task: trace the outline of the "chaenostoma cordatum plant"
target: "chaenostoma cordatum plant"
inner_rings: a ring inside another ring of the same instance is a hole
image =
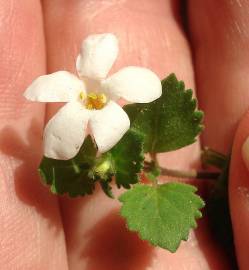
[[[160,167],[157,158],[157,153],[164,153],[180,149],[195,142],[202,129],[203,112],[197,109],[197,101],[192,95],[192,90],[186,89],[183,82],[178,80],[174,74],[170,75],[161,82],[153,72],[147,69],[133,66],[124,68],[109,77],[107,75],[118,54],[118,43],[116,37],[112,34],[100,34],[87,37],[83,42],[76,64],[79,77],[65,71],[59,71],[49,75],[42,76],[35,80],[24,94],[26,98],[33,101],[48,102],[68,102],[48,123],[44,132],[44,156],[39,167],[39,172],[44,183],[50,186],[51,191],[55,194],[61,195],[66,194],[71,197],[83,196],[92,194],[99,183],[104,193],[110,198],[114,198],[112,191],[111,182],[115,183],[117,187],[127,189],[118,199],[122,205],[120,212],[127,222],[127,226],[129,230],[138,232],[140,238],[148,241],[153,245],[175,252],[179,246],[180,242],[188,239],[189,231],[197,226],[196,220],[202,216],[200,209],[204,207],[204,202],[196,193],[196,187],[179,181],[163,183],[160,179],[161,174],[174,177],[199,178],[217,178],[218,173],[192,171],[188,172],[178,171]],[[213,151],[207,149],[204,154],[206,164],[216,165],[226,160]],[[122,109],[116,102],[120,97],[134,104],[125,105]],[[89,124],[92,136],[86,133]],[[145,177],[149,181],[142,181]]]

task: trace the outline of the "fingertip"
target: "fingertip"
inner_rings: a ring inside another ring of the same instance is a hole
[[[241,154],[244,162],[248,170],[249,168],[249,138],[248,136],[242,145],[241,150]]]
[[[229,194],[229,200],[230,204],[231,216],[233,227],[234,239],[236,251],[238,262],[240,269],[248,269],[249,263],[248,251],[249,241],[249,173],[249,137],[248,139],[249,131],[249,110],[244,116],[241,121],[239,125],[236,133],[232,151],[230,171]]]

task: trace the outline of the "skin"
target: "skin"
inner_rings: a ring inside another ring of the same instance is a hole
[[[160,156],[160,163],[171,168],[188,169],[198,165],[201,145],[207,145],[224,153],[230,153],[233,143],[229,191],[230,202],[237,257],[240,269],[248,269],[249,264],[248,249],[249,243],[248,172],[243,163],[241,155],[241,146],[248,135],[249,113],[245,114],[249,104],[248,52],[249,42],[249,5],[247,0],[237,0],[205,1],[191,0],[184,6],[176,1],[162,0],[85,1],[45,0],[41,2],[36,0],[10,1],[0,0],[0,71],[0,217],[0,266],[5,269],[73,269],[96,270],[119,269],[123,270],[142,269],[168,269],[215,270],[230,269],[228,260],[208,228],[206,217],[201,221],[198,229],[195,233],[191,232],[189,241],[181,244],[179,250],[174,254],[158,248],[154,248],[139,240],[135,234],[126,231],[124,223],[117,213],[119,206],[118,202],[108,199],[98,189],[94,196],[71,200],[51,195],[39,182],[36,169],[42,156],[42,131],[45,123],[57,110],[56,106],[28,102],[22,96],[23,91],[37,76],[63,69],[75,72],[74,63],[81,42],[88,34],[100,32],[113,32],[118,36],[120,45],[120,54],[111,72],[128,65],[136,65],[150,68],[162,78],[174,71],[179,78],[185,81],[187,87],[195,89],[201,107],[205,112],[205,129],[201,141],[182,150]],[[186,14],[182,18],[181,9]],[[206,189],[203,183],[200,189]]]

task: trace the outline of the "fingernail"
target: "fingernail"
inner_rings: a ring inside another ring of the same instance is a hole
[[[249,171],[249,138],[248,136],[244,143],[241,150],[242,152],[242,156],[246,166],[248,169]]]

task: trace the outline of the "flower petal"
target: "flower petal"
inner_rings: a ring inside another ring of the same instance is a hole
[[[44,75],[39,77],[35,80],[32,83],[26,90],[23,95],[28,99],[32,101],[47,102],[66,102],[77,99],[81,91],[85,92],[85,84],[74,75],[66,71],[59,71],[48,75]]]
[[[89,117],[89,111],[84,108],[80,102],[71,102],[63,106],[48,123],[45,128],[44,133],[44,155],[50,158],[63,160],[67,160],[74,157],[78,152],[84,140],[86,134],[86,130]]]
[[[92,131],[94,137],[97,145],[100,152],[105,152],[112,148],[122,137],[126,132],[129,129],[130,123],[129,117],[119,105],[112,101],[109,101],[107,105],[101,110],[96,110],[91,116],[89,121]]]
[[[153,101],[161,96],[162,92],[162,88],[160,79],[155,73],[148,69],[140,67],[130,66],[122,69],[105,80],[102,81],[102,86],[103,91],[108,93],[111,95],[116,95],[117,97],[121,97],[131,102],[141,103],[145,103]]]
[[[79,76],[83,77],[87,77],[93,79],[102,79],[106,77],[113,64],[117,57],[118,53],[118,41],[115,35],[109,33],[102,34],[92,35],[88,36],[83,42],[82,44],[80,53],[77,58],[76,66]]]

